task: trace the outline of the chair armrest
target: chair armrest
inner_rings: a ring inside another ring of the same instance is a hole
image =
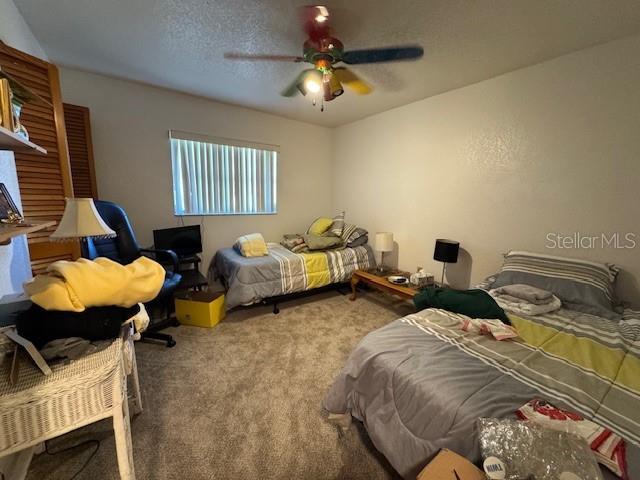
[[[179,261],[176,253],[172,250],[152,249],[140,249],[141,254],[150,254],[154,256],[157,261],[167,260],[171,262],[173,268],[172,271],[174,273],[178,272]]]

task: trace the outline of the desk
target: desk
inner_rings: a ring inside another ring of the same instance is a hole
[[[178,255],[178,272],[182,277],[182,278],[177,290],[192,290],[199,291],[205,289],[208,285],[208,279],[200,272],[199,267],[202,258],[197,254],[191,255]],[[169,268],[171,267],[167,264],[162,263],[165,268]],[[190,265],[190,268],[185,267]]]
[[[183,270],[179,272],[182,277],[181,281],[178,288],[180,290],[194,290],[198,291],[203,289],[208,286],[208,280],[200,271],[195,269],[189,270]]]
[[[135,474],[132,451],[127,390],[127,375],[132,374],[133,393],[137,409],[141,411],[142,407],[133,342],[131,336],[131,325],[125,327],[121,336],[104,349],[66,364],[58,363],[51,366],[52,374],[45,376],[31,361],[26,354],[21,355],[18,382],[10,386],[8,379],[9,362],[4,361],[0,372],[0,457],[11,454],[95,422],[112,416],[120,479],[135,480]]]

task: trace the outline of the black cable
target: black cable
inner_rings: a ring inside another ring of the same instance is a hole
[[[94,444],[96,447],[88,458],[81,467],[69,480],[73,480],[77,478],[80,473],[82,473],[87,466],[97,453],[100,447],[100,441],[96,439],[90,439],[71,446],[64,448],[60,450],[53,452],[49,451],[48,441],[45,441],[45,450],[47,454],[53,456],[62,453],[84,446]]]

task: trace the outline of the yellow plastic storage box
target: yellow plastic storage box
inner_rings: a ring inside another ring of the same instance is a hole
[[[176,295],[175,300],[175,309],[176,317],[182,325],[183,324],[211,328],[220,322],[225,316],[225,297],[223,292],[217,292],[202,291],[198,292],[189,292]]]

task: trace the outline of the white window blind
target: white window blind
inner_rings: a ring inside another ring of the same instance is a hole
[[[252,214],[273,214],[277,212],[277,166],[278,148],[274,146],[249,143],[226,139],[220,139],[182,132],[170,131],[173,183],[174,209],[175,215],[217,215]]]

